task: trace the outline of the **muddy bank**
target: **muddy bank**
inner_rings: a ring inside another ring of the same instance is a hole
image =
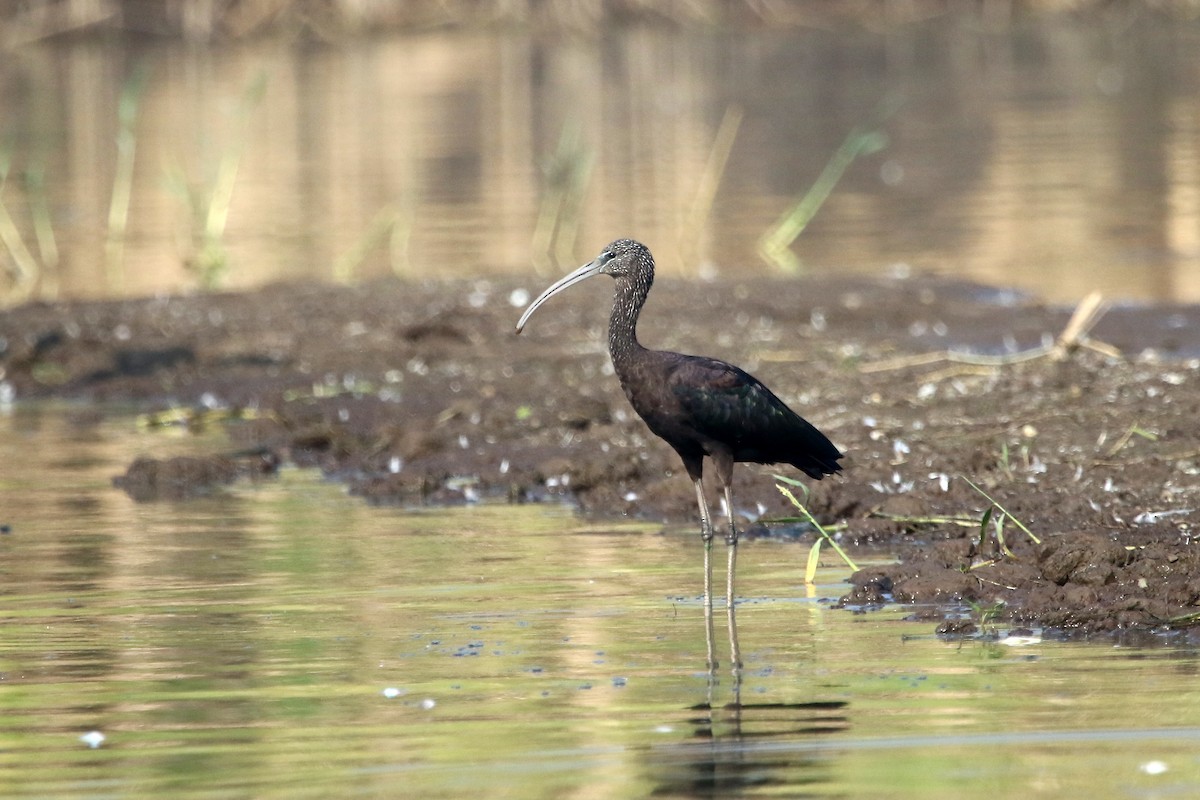
[[[949,348],[996,356],[1037,347],[1059,335],[1071,313],[1011,293],[930,279],[659,282],[638,331],[648,345],[721,357],[751,370],[848,452],[845,475],[811,484],[810,508],[851,543],[883,543],[902,554],[899,565],[859,572],[844,605],[867,608],[888,601],[934,604],[948,631],[991,619],[1084,632],[1187,627],[1200,608],[1200,563],[1192,538],[1200,502],[1197,361],[1200,354],[1200,310],[1193,307],[1113,308],[1090,334],[1116,351],[1081,348],[1063,358],[1041,357],[1011,364],[913,357]],[[61,398],[134,405],[182,424],[225,424],[234,444],[212,464],[171,462],[170,444],[132,467],[122,484],[135,498],[181,497],[267,472],[284,462],[320,468],[371,502],[414,504],[505,498],[515,502],[568,498],[590,515],[628,515],[675,524],[694,522],[694,497],[674,454],[634,417],[613,377],[603,343],[611,285],[597,279],[553,300],[518,338],[512,330],[522,305],[549,280],[528,282],[378,283],[356,287],[280,285],[249,293],[94,303],[35,303],[0,315],[0,390],[18,400]],[[739,511],[756,518],[788,513],[766,467],[737,470]],[[1003,528],[1006,555],[991,535],[980,546],[978,522],[989,504],[962,477],[975,482],[1041,539],[1037,545],[1009,520]]]

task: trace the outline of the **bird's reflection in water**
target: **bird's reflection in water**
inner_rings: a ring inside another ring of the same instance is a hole
[[[665,747],[655,747],[647,752],[648,770],[655,785],[654,796],[722,797],[741,796],[746,789],[776,786],[800,787],[829,783],[829,757],[817,750],[803,747],[767,747],[766,742],[788,742],[845,731],[849,727],[844,708],[849,704],[841,701],[818,701],[794,703],[744,703],[736,700],[722,705],[700,704],[691,709],[695,714],[689,721],[693,728],[693,736],[689,741]]]
[[[735,660],[729,669],[728,684],[723,684],[719,668],[709,668],[706,701],[690,707],[687,721],[693,735],[686,741],[647,751],[648,770],[656,786],[653,796],[721,797],[740,796],[746,789],[778,786],[801,787],[827,783],[831,778],[827,771],[828,757],[810,747],[764,746],[767,742],[781,744],[845,732],[849,727],[845,701],[770,702],[744,702],[742,696],[743,667]],[[732,650],[736,653],[736,621],[731,608],[727,616]]]

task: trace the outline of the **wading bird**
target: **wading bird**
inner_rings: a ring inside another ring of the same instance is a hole
[[[607,245],[596,259],[555,282],[530,304],[516,325],[519,334],[533,313],[552,296],[589,277],[603,274],[615,278],[616,285],[608,332],[608,346],[613,365],[628,401],[654,434],[665,440],[678,454],[695,487],[704,544],[704,596],[709,668],[716,669],[712,632],[712,574],[710,554],[714,529],[702,482],[703,458],[710,457],[724,498],[729,522],[726,606],[733,668],[740,669],[734,614],[734,580],[737,538],[731,485],[734,462],[788,463],[815,480],[841,470],[838,461],[843,455],[826,436],[792,410],[757,379],[737,367],[717,359],[647,349],[638,342],[636,332],[638,317],[654,281],[654,260],[648,248],[639,242],[623,238]]]

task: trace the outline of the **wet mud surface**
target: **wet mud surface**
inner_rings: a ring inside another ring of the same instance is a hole
[[[810,484],[809,508],[851,545],[879,545],[899,554],[898,564],[860,570],[843,605],[864,610],[891,601],[913,604],[949,633],[971,633],[993,621],[1077,633],[1188,630],[1200,612],[1200,548],[1193,543],[1200,500],[1199,308],[1189,307],[1111,307],[1089,334],[1116,350],[1084,348],[1007,363],[931,356],[946,350],[1005,358],[1055,340],[1072,314],[1008,292],[954,282],[917,278],[659,282],[646,307],[638,335],[649,346],[720,357],[750,370],[847,452],[844,474]],[[551,300],[518,338],[512,329],[524,304],[556,275],[536,280],[439,283],[380,282],[356,287],[280,285],[253,292],[124,301],[28,304],[0,314],[0,388],[17,401],[58,398],[137,407],[154,424],[223,425],[234,443],[210,459],[179,456],[165,437],[160,452],[146,454],[115,482],[137,500],[179,500],[238,480],[260,480],[282,463],[318,468],[370,502],[406,504],[569,500],[590,516],[634,516],[682,527],[695,522],[694,495],[673,450],[650,434],[628,406],[609,365],[604,336],[612,284],[596,279]],[[746,536],[783,535],[796,527],[761,522],[790,514],[766,466],[740,465],[734,495]],[[981,539],[979,523],[990,505],[967,478],[1009,512],[997,537],[997,509]]]

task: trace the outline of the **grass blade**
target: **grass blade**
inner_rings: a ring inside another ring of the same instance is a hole
[[[811,584],[815,583],[815,577],[819,563],[820,551],[823,539],[817,538],[810,549],[805,574],[805,584]]]
[[[989,506],[985,511],[979,523],[979,532],[978,549],[982,553],[987,537],[987,527],[994,510],[995,506]]]
[[[978,493],[991,503],[994,508],[1004,514],[1028,536],[1036,544],[1041,544],[1041,540],[1036,535],[1008,510],[967,477],[963,476],[959,476]]]
[[[784,484],[790,484],[796,486],[800,486],[799,482],[779,475],[774,476],[779,482],[776,487],[802,515],[818,532],[821,538],[829,544],[852,570],[858,571],[857,565],[839,545],[823,526],[819,523],[807,509]],[[815,568],[812,564],[814,557],[810,550],[809,563],[813,575],[815,575]],[[812,582],[808,572],[806,572],[806,582]]]

